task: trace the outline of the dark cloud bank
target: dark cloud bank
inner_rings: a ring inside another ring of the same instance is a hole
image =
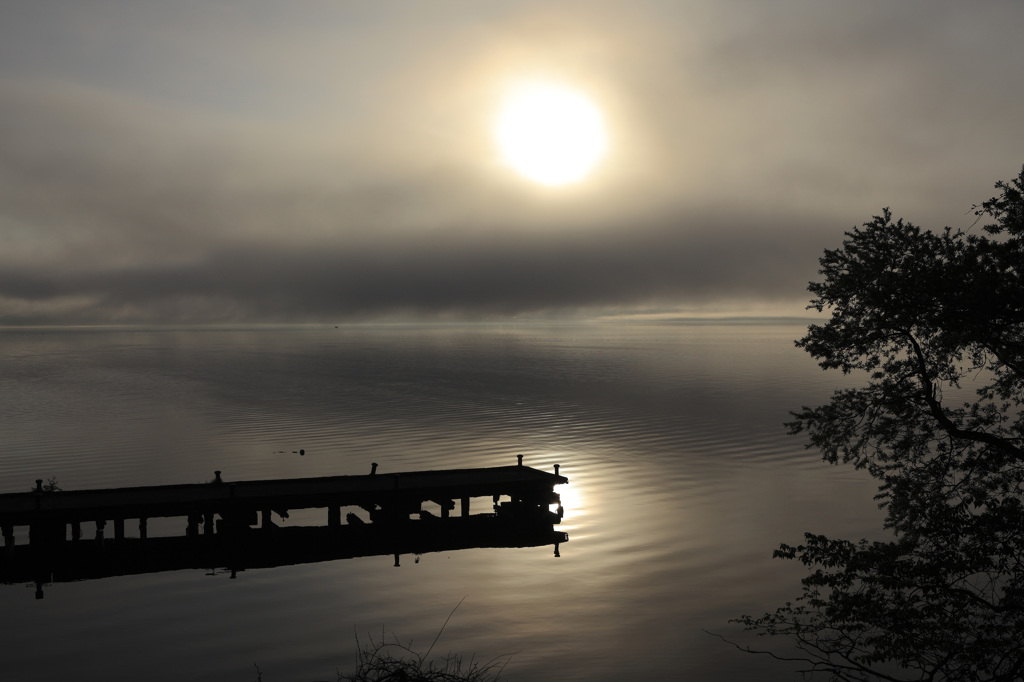
[[[509,232],[503,235],[459,232],[413,237],[386,249],[367,247],[334,251],[323,247],[241,246],[215,249],[191,264],[134,267],[5,267],[0,274],[0,297],[26,302],[20,312],[8,313],[0,322],[11,324],[133,322],[199,322],[321,321],[374,318],[389,315],[481,317],[540,314],[564,314],[657,306],[692,307],[727,300],[761,303],[798,298],[814,273],[821,246],[812,229],[762,227],[756,230],[704,225],[695,230],[671,226],[638,226],[624,229],[562,232],[526,237]],[[79,302],[62,308],[58,320],[42,304],[68,299]]]

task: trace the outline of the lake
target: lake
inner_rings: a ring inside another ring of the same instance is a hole
[[[452,610],[459,605],[433,651],[473,654],[478,661],[511,654],[502,680],[796,680],[792,666],[739,652],[705,631],[741,638],[730,617],[762,613],[799,594],[800,567],[770,557],[780,542],[798,543],[806,530],[846,537],[878,536],[881,520],[871,480],[862,472],[829,466],[782,426],[790,410],[823,402],[848,377],[824,372],[792,342],[806,330],[803,323],[761,323],[298,326],[293,327],[13,329],[0,330],[0,492],[21,492],[52,476],[65,489],[206,482],[219,470],[227,480],[366,474],[375,461],[382,472],[512,465],[520,453],[528,466],[551,471],[556,463],[570,484],[559,486],[568,542],[552,547],[462,549],[402,557],[376,556],[243,571],[233,578],[221,567],[47,584],[37,600],[34,583],[0,585],[0,635],[5,679],[112,679],[248,681],[279,682],[332,679],[355,666],[356,641],[388,634],[425,651]],[[295,514],[282,525],[307,523],[306,514]]]

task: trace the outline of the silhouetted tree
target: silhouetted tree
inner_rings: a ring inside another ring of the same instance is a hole
[[[890,210],[848,233],[840,249],[827,251],[820,261],[822,281],[811,283],[812,308],[832,314],[827,323],[812,326],[798,343],[826,368],[865,375],[864,387],[836,391],[828,404],[794,413],[789,432],[805,434],[829,463],[850,463],[880,480],[878,499],[885,511],[890,541],[851,541],[807,534],[801,546],[782,545],[774,555],[803,563],[808,569],[799,598],[760,618],[745,616],[737,621],[761,635],[786,637],[800,652],[788,658],[805,662],[805,670],[835,680],[1024,680],[1024,281],[1024,168],[1016,179],[995,184],[999,195],[973,208],[979,220],[992,220],[980,234],[946,229],[938,234],[892,218]]]

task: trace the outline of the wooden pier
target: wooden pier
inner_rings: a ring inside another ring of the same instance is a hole
[[[555,524],[561,517],[560,499],[553,487],[569,482],[555,467],[554,474],[522,465],[522,455],[515,466],[379,474],[375,463],[369,475],[246,481],[226,481],[218,471],[209,483],[91,490],[47,491],[39,479],[33,492],[0,494],[0,521],[6,552],[0,551],[0,565],[16,546],[15,527],[28,527],[28,546],[39,549],[90,541],[82,536],[82,524],[93,524],[95,535],[92,540],[100,544],[147,540],[149,519],[177,516],[184,520],[184,538],[235,536],[277,528],[272,515],[286,518],[290,509],[326,509],[326,529],[372,524],[381,527],[400,527],[417,518],[423,520],[432,517],[422,506],[431,501],[439,507],[439,520],[469,518],[473,498],[487,498],[487,513],[499,519],[540,520]],[[138,536],[127,539],[125,529],[128,522],[137,522]],[[107,523],[112,525],[112,538],[107,535]],[[353,508],[342,520],[342,509]],[[459,502],[459,516],[451,515]],[[549,508],[559,503],[558,512]]]

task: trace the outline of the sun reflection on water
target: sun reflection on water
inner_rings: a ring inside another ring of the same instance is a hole
[[[586,499],[582,491],[579,486],[573,486],[571,478],[569,483],[556,486],[555,491],[560,496],[560,503],[552,506],[555,507],[561,506],[563,512],[562,523],[570,522],[587,514]]]

